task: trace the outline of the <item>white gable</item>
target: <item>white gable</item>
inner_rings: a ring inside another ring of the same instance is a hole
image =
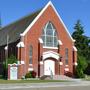
[[[55,60],[59,60],[60,56],[58,53],[51,51],[46,51],[48,52],[44,52],[43,55],[43,60],[44,60],[51,57],[57,59]]]

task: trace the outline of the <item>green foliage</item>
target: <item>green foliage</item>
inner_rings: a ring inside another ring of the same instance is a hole
[[[35,78],[36,76],[36,72],[35,71],[32,71],[28,72],[25,76],[25,78]]]
[[[17,60],[15,56],[13,55],[11,55],[8,59],[4,60],[6,61],[4,62],[3,63],[4,68],[8,68],[8,64],[18,63],[17,62]]]
[[[86,60],[85,57],[81,56],[79,56],[78,59],[78,65],[76,69],[76,77],[80,78],[84,78],[85,76],[84,71],[87,67],[87,65],[88,65]]]
[[[17,60],[15,56],[13,55],[11,55],[7,60],[7,64],[10,64],[17,63]]]
[[[81,55],[86,58],[89,63],[90,59],[90,38],[84,35],[84,30],[81,24],[80,20],[79,19],[75,25],[74,30],[76,31],[73,32],[72,37],[76,40],[75,45],[76,46],[78,50],[78,54]]]
[[[87,62],[85,58],[86,57],[80,56],[78,58],[78,67],[82,69],[82,70],[86,70],[85,69],[87,66]]]
[[[3,75],[0,75],[0,79],[3,79]]]
[[[75,45],[77,47],[78,51],[77,54],[78,52],[78,63],[82,64],[83,65],[84,62],[83,61],[84,61],[88,62],[88,66],[89,65],[90,59],[90,38],[84,35],[84,29],[82,25],[81,24],[81,23],[79,19],[75,25],[74,30],[75,30],[72,35],[72,37],[76,40]],[[85,71],[83,70],[86,70],[86,67],[78,72],[82,73],[81,74]],[[80,67],[79,66],[76,68],[80,69],[78,68],[84,68],[82,67],[81,66],[80,64]],[[80,61],[81,59],[82,61],[82,62]],[[90,67],[88,68],[89,70],[90,68]],[[83,57],[83,58],[82,59],[82,57]],[[83,59],[84,59],[85,60],[83,60]],[[88,71],[88,70],[87,69],[87,71]],[[90,72],[89,71],[89,73],[90,73]]]
[[[86,74],[89,75],[90,75],[90,63],[89,61],[88,66],[85,71]]]
[[[25,78],[32,78],[30,71],[29,73],[26,73]]]
[[[5,79],[7,79],[8,69],[8,64],[18,63],[17,62],[17,60],[15,56],[13,55],[11,55],[7,60],[6,58],[5,62],[3,62],[3,69],[4,67],[3,75]]]

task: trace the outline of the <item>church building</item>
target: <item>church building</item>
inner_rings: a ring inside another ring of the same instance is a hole
[[[18,70],[18,78],[20,78],[28,72],[31,71],[35,71],[37,77],[41,77],[45,75],[65,75],[73,77],[75,72],[75,68],[77,64],[77,50],[74,44],[75,42],[75,41],[71,36],[67,28],[61,18],[51,1],[49,1],[45,7],[21,19],[2,28],[1,27],[0,34],[0,70],[1,74],[3,72],[3,68],[2,64],[6,57],[6,53],[8,52],[8,57],[13,54],[18,60],[17,65],[21,65],[20,66]]]

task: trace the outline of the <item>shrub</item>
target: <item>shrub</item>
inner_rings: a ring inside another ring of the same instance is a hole
[[[26,72],[25,78],[35,78],[36,76],[36,72],[35,71],[31,71],[27,73]]]
[[[35,71],[31,71],[32,78],[36,78],[36,72]]]
[[[76,77],[80,78],[84,78],[85,76],[84,71],[87,67],[87,64],[86,60],[83,56],[79,56],[78,59],[78,65],[76,69]]]
[[[25,78],[31,78],[31,77],[30,73],[26,73]]]

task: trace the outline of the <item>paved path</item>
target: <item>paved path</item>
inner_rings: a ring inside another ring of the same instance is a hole
[[[0,84],[0,90],[90,90],[90,81],[74,81],[72,82],[55,82],[57,83],[54,82],[50,83],[52,82],[48,83],[30,83],[16,84]]]

